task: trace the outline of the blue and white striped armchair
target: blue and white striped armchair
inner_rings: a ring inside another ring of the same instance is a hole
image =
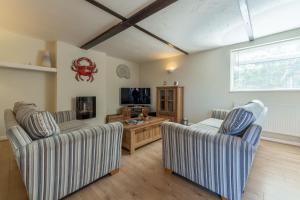
[[[163,152],[163,163],[165,170],[169,173],[173,172],[186,178],[220,195],[222,199],[235,200],[241,200],[242,196],[259,141],[262,128],[261,123],[267,112],[266,107],[260,118],[250,125],[241,137],[222,134],[218,133],[222,121],[229,112],[225,110],[215,110],[212,114],[212,118],[190,126],[186,126],[179,124],[169,122],[162,124]]]
[[[52,113],[54,119],[61,127],[61,133],[56,135],[41,139],[32,140],[23,128],[17,122],[14,114],[12,110],[5,110],[5,117],[6,133],[10,142],[30,200],[55,200],[60,199],[95,181],[103,176],[117,172],[120,166],[121,150],[121,146],[123,126],[120,122],[103,125],[91,126],[76,120],[75,113],[71,111]]]

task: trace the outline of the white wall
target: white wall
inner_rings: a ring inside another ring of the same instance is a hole
[[[138,87],[139,85],[139,65],[135,63],[121,59],[108,56],[107,55],[106,64],[107,68],[106,69],[106,86],[107,108],[107,114],[114,114],[118,112],[120,107],[120,88],[123,87]],[[120,64],[124,64],[128,66],[130,70],[130,79],[120,78],[116,75],[116,71],[117,67]]]
[[[300,92],[241,92],[233,93],[229,92],[230,86],[230,51],[233,49],[255,45],[274,41],[289,38],[300,36],[300,29],[283,33],[256,40],[255,42],[249,42],[225,47],[186,56],[181,56],[149,63],[142,64],[140,70],[140,80],[141,86],[147,87],[151,86],[154,92],[156,86],[162,85],[164,80],[173,85],[173,81],[178,80],[185,90],[184,101],[184,114],[191,122],[197,122],[209,116],[210,112],[213,108],[231,108],[234,103],[239,103],[246,102],[252,99],[261,99],[269,108],[269,114],[266,123],[265,130],[293,135],[300,136],[300,125],[296,120],[300,118],[300,108],[299,104],[300,96]],[[165,69],[170,62],[174,62],[179,66],[173,73],[168,74]],[[155,108],[155,91],[152,96],[153,108]]]
[[[55,110],[55,101],[52,101],[53,95],[55,98],[55,74],[35,71],[28,71],[4,68],[0,67],[0,138],[5,135],[4,118],[3,113],[5,109],[13,107],[14,102],[23,100],[30,102],[34,102],[38,105],[40,109],[44,109],[52,111]],[[3,30],[0,30],[0,61],[3,61],[19,63],[29,63],[36,64],[39,58],[38,54],[41,50],[45,50],[47,46],[47,42],[40,40],[26,37]]]
[[[87,51],[63,42],[57,42],[57,107],[57,111],[75,109],[75,100],[74,102],[76,96],[96,96],[96,109],[97,107],[96,119],[88,120],[97,123],[104,123],[105,116],[106,112],[106,100],[105,96],[106,92],[106,84],[105,80],[106,68],[106,61],[105,63],[106,56],[104,53],[93,51]],[[71,69],[72,62],[75,58],[87,57],[96,63],[99,72],[94,75],[95,80],[92,82],[82,81],[78,82],[75,78],[75,73]]]

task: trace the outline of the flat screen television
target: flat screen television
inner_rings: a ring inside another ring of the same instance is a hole
[[[120,90],[121,96],[120,94],[121,98],[120,101],[121,105],[144,105],[151,104],[151,99],[150,88],[121,88],[121,92]]]

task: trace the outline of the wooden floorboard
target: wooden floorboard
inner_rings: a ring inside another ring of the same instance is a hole
[[[27,195],[25,187],[21,179],[21,175],[20,174],[14,157],[8,141],[0,141],[0,200],[25,200],[27,199]]]
[[[96,199],[107,200],[187,200],[219,200],[218,196],[191,182],[179,176],[165,174],[162,165],[162,156],[161,140],[139,149],[133,155],[129,155],[125,150],[123,153],[120,172],[112,176],[107,176],[64,199],[73,200],[92,200]],[[262,141],[257,153],[251,173],[245,191],[243,200],[281,200],[285,199],[292,200],[298,200],[300,196],[300,148],[266,141]],[[0,200],[19,200],[26,199],[26,193],[19,174],[16,163],[13,158],[8,142],[0,142]]]

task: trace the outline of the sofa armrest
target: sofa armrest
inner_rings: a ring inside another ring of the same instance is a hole
[[[211,117],[214,118],[222,120],[224,120],[227,115],[230,111],[231,110],[221,109],[214,109],[212,112],[212,113]]]
[[[58,112],[53,112],[51,113],[53,117],[57,123],[61,123],[73,120],[76,120],[76,111],[60,111]]]
[[[253,161],[256,148],[244,141],[239,137],[221,134],[213,134],[201,132],[201,129],[197,130],[177,124],[171,123],[164,123],[162,126],[163,150],[163,161],[164,167],[201,185],[216,193],[221,195],[231,200],[240,200],[242,195],[251,166]]]
[[[15,126],[11,127],[6,130],[6,135],[9,141],[14,154],[15,155],[15,159],[19,167],[20,159],[20,149],[24,148],[25,146],[30,144],[31,142],[32,144],[32,140],[24,130],[22,127],[18,126]]]
[[[119,122],[80,129],[72,132],[34,141],[20,150],[20,168],[21,174],[29,195],[29,199],[60,199],[69,194],[92,182],[116,169],[120,168],[121,146],[123,130],[123,125]]]
[[[252,124],[251,126],[247,128],[247,129],[243,135],[242,139],[243,141],[248,143],[254,146],[255,147],[257,147],[259,143],[262,130],[262,127],[261,126],[256,124]]]

